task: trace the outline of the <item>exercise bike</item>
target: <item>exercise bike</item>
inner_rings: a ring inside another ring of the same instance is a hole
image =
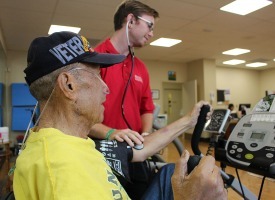
[[[246,115],[240,119],[230,134],[229,138],[225,138],[224,134],[230,122],[230,111],[226,109],[220,109],[214,110],[211,120],[205,124],[205,117],[207,112],[207,108],[202,108],[201,114],[192,136],[191,144],[194,154],[198,156],[203,156],[199,148],[199,142],[202,131],[212,132],[213,134],[210,140],[210,147],[215,147],[215,156],[216,160],[221,162],[222,169],[220,170],[226,187],[231,188],[245,199],[251,200],[260,199],[265,177],[275,178],[275,102],[275,95],[269,95],[260,100],[251,113]],[[233,175],[225,173],[225,169],[226,165],[239,169],[263,176],[261,187],[258,197],[248,190],[240,181],[239,176],[237,180]]]

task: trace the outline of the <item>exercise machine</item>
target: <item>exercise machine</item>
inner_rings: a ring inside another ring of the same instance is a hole
[[[227,111],[223,112],[225,114],[223,115],[222,116],[220,111],[215,111],[213,112],[213,116],[211,119],[209,125],[208,123],[205,129],[206,121],[206,115],[208,111],[209,113],[209,106],[203,106],[192,136],[191,142],[191,146],[194,153],[196,155],[201,157],[204,156],[201,152],[199,148],[199,142],[202,131],[204,130],[216,133],[222,130],[224,130],[224,124],[225,126],[227,120],[226,115],[227,117]],[[241,184],[239,180],[235,179],[235,177],[226,173],[225,172],[225,171],[221,169],[220,172],[225,184],[225,187],[230,187],[239,194],[245,197],[244,199],[255,200],[257,199],[255,195],[248,190],[245,186]],[[192,161],[192,165],[196,165],[196,162],[200,160],[197,158],[190,157],[190,160],[196,160],[196,161]],[[210,125],[214,123],[214,126]],[[194,166],[190,167],[194,169]]]
[[[215,148],[215,156],[216,160],[221,162],[221,174],[224,180],[226,187],[230,187],[245,199],[251,200],[260,199],[265,177],[275,178],[275,105],[274,100],[275,95],[270,95],[260,100],[251,113],[244,116],[240,119],[230,134],[229,138],[225,138],[225,131],[229,124],[230,120],[229,110],[223,109],[214,110],[211,119],[207,124],[205,120],[207,109],[203,107],[196,126],[193,133],[191,143],[192,149],[195,155],[204,156],[199,149],[199,142],[202,131],[208,131],[213,133],[213,134],[210,140],[211,145],[209,146]],[[239,177],[237,179],[232,175],[225,173],[225,169],[226,165],[239,169],[240,169],[264,176],[263,177],[262,182],[258,198],[241,183]]]

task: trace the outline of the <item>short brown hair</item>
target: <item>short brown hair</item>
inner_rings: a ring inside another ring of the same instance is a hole
[[[121,3],[114,16],[114,27],[115,31],[121,29],[126,17],[131,13],[136,17],[142,15],[142,14],[146,14],[154,17],[155,18],[159,18],[159,13],[154,9],[138,1],[134,0],[127,0]]]

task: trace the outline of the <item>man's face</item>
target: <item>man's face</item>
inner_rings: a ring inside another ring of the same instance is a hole
[[[78,67],[73,70],[77,70],[80,75],[81,78],[79,91],[78,106],[83,114],[85,114],[88,119],[94,124],[94,123],[98,123],[103,121],[104,106],[103,105],[106,99],[106,95],[109,94],[109,89],[108,87],[101,78],[100,74],[100,70],[99,66],[84,64],[80,64],[79,67]]]
[[[137,16],[136,22],[131,34],[130,39],[134,47],[142,47],[148,42],[151,37],[153,37],[153,30],[155,21],[153,16],[150,16],[145,14],[141,16]]]

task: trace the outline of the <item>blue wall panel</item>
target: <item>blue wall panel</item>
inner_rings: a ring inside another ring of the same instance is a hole
[[[36,100],[31,94],[29,90],[29,88],[27,84],[23,83],[13,83],[12,85],[11,83],[12,99],[12,106],[35,106],[36,102]]]
[[[12,110],[12,130],[15,131],[25,131],[27,128],[33,112],[34,108],[35,107],[13,107]],[[31,123],[31,128],[33,125],[33,123]]]

